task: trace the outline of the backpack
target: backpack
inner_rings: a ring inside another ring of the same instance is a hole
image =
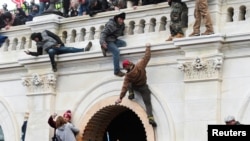
[[[62,44],[60,45],[64,46],[64,44],[62,40],[61,40],[59,36],[58,36],[52,32],[48,30],[45,30],[45,31],[47,34],[49,36],[56,40],[58,44]]]

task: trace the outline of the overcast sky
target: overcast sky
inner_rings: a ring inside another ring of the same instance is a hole
[[[14,4],[12,1],[13,0],[0,0],[0,5],[1,7],[0,8],[2,9],[2,5],[5,3],[7,3],[8,7],[7,8],[8,10],[12,10],[16,8],[15,2]],[[35,0],[36,3],[39,4],[39,0]],[[28,2],[30,2],[30,0],[25,0]]]

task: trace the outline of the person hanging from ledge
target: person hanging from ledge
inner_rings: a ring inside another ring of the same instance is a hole
[[[212,22],[208,8],[208,4],[207,0],[196,0],[194,12],[195,22],[193,26],[193,31],[189,36],[189,37],[196,36],[205,35],[209,35],[214,34],[214,32]],[[205,32],[200,34],[200,29],[202,18],[205,23],[206,30]]]
[[[26,51],[24,51],[27,55],[38,56],[43,54],[43,48],[49,55],[49,56],[53,71],[56,72],[57,70],[57,64],[55,61],[55,55],[63,54],[68,53],[75,53],[80,52],[89,51],[92,46],[92,42],[89,42],[85,48],[80,48],[68,47],[67,48],[61,40],[59,36],[48,30],[43,30],[45,31],[32,33],[30,37],[31,39],[32,40],[36,42],[37,48],[37,52],[33,52],[28,50]]]
[[[120,52],[119,48],[121,47],[125,47],[126,46],[126,42],[120,39],[118,39],[119,36],[123,36],[124,34],[125,26],[124,22],[126,14],[125,13],[121,13],[119,14],[114,16],[114,18],[109,19],[100,35],[100,43],[102,51],[104,57],[106,57],[106,52],[109,51],[113,54],[114,76],[115,75],[121,77],[122,77],[126,74],[120,70]]]
[[[182,38],[184,37],[184,33],[182,28],[187,27],[188,19],[187,11],[188,11],[186,4],[184,3],[180,0],[168,0],[168,3],[171,7],[171,11],[170,16],[171,22],[169,27],[170,29],[170,34],[171,34],[167,40],[165,41],[171,41],[175,38]]]
[[[147,81],[146,71],[146,67],[151,57],[151,44],[149,43],[146,44],[146,49],[144,57],[141,59],[135,64],[132,62],[128,60],[124,60],[123,63],[123,68],[128,71],[127,72],[125,76],[123,84],[119,98],[117,99],[115,103],[118,104],[120,104],[128,91],[129,91],[129,97],[127,97],[131,100],[134,99],[134,90],[138,92],[139,92],[142,97],[143,100],[146,107],[146,111],[148,116],[149,122],[153,127],[156,127],[157,125],[154,119],[152,112],[151,95],[151,91],[148,86]]]

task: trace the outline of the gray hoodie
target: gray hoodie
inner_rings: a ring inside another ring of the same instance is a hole
[[[70,123],[67,123],[65,124],[60,127],[56,129],[56,136],[60,138],[61,141],[76,141],[76,137],[75,137],[74,133],[78,133],[79,131],[80,130],[75,127]]]

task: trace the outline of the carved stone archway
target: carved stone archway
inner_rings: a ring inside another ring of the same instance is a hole
[[[134,112],[139,118],[140,119],[145,131],[146,137],[146,141],[155,141],[155,137],[153,128],[152,127],[148,122],[148,120],[147,115],[145,111],[138,103],[131,101],[127,99],[124,99],[121,105],[114,105],[116,104],[111,105],[108,103],[113,103],[116,99],[118,97],[110,97],[101,101],[100,101],[94,105],[87,111],[85,115],[82,119],[81,132],[82,135],[81,140],[84,141],[89,141],[89,139],[100,141],[102,141],[103,136],[105,133],[106,129],[110,123],[111,123],[114,118],[125,111],[130,110]]]

